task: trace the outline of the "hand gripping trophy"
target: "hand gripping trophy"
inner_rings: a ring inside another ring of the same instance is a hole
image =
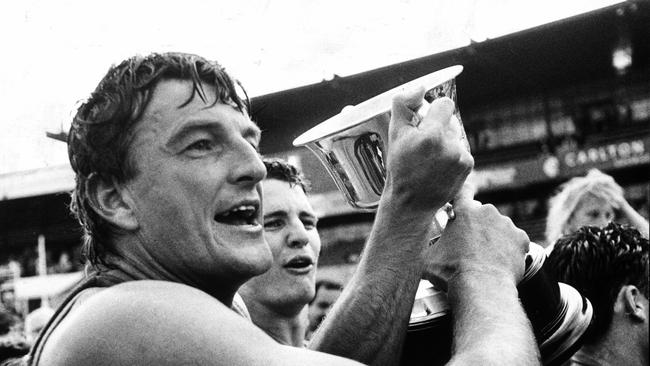
[[[457,103],[455,78],[464,70],[462,66],[456,65],[432,73],[413,80],[354,106],[347,107],[339,114],[317,125],[294,140],[294,146],[305,146],[315,154],[326,168],[350,205],[360,210],[376,210],[385,183],[386,173],[385,157],[388,146],[388,132],[391,115],[391,101],[396,94],[422,86],[427,90],[421,107],[412,122],[417,124],[426,113],[430,102],[438,98],[447,97]],[[592,310],[590,302],[570,286],[555,281],[549,277],[544,269],[546,253],[538,244],[530,243],[524,277],[518,286],[519,297],[530,320],[539,345],[543,363],[547,365],[558,365],[567,360],[581,345],[580,339],[591,322]],[[446,294],[423,279],[416,294],[404,350],[403,363],[409,365],[445,363],[449,358],[451,347],[450,309],[446,300]],[[453,206],[448,203],[435,214],[432,243],[439,238],[447,222],[454,219]],[[453,117],[460,125],[463,139],[468,150],[469,146],[463,129],[459,111],[456,106]]]

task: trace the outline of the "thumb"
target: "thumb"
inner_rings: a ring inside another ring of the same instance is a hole
[[[432,101],[427,115],[428,125],[432,127],[438,128],[437,125],[439,124],[446,128],[451,125],[454,130],[458,130],[460,125],[457,119],[453,123],[452,118],[456,118],[453,115],[455,108],[455,103],[449,97],[443,97]],[[460,136],[460,132],[456,131],[455,134]]]
[[[397,94],[393,99],[391,113],[391,123],[395,126],[402,126],[410,123],[414,115],[423,102],[424,92],[425,94],[424,87],[419,87],[419,88]]]

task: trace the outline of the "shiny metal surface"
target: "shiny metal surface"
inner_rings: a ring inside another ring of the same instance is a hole
[[[589,301],[571,286],[556,282],[545,273],[544,266],[547,252],[540,246],[531,242],[529,251],[526,256],[526,269],[522,280],[518,286],[520,300],[530,320],[539,346],[543,364],[549,366],[561,365],[582,345],[582,338],[589,326],[593,315],[593,309]],[[444,365],[451,355],[451,309],[448,303],[446,293],[436,288],[427,281],[422,280],[419,285],[410,319],[405,351],[410,353],[404,355],[402,365]],[[431,352],[437,352],[434,358]],[[436,345],[431,343],[435,339]]]
[[[430,321],[439,317],[447,315],[449,312],[449,306],[446,293],[435,288],[429,281],[421,280],[415,297],[409,324],[410,327],[416,326]]]
[[[386,171],[385,159],[388,146],[388,128],[391,115],[392,98],[399,93],[423,86],[427,91],[422,106],[414,118],[415,125],[423,118],[429,102],[441,97],[449,97],[456,103],[455,77],[462,72],[462,66],[456,65],[424,76],[390,90],[355,106],[346,109],[337,115],[321,123],[295,139],[293,143],[296,146],[306,146],[316,155],[326,168],[340,190],[352,206],[360,209],[371,210],[377,207],[385,183]],[[459,110],[456,107],[455,116],[462,128]]]

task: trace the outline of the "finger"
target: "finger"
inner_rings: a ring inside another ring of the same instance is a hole
[[[609,202],[614,208],[618,208],[622,199],[622,195],[614,189],[611,187],[603,186],[600,191],[598,195],[602,198]]]
[[[452,116],[455,109],[455,104],[450,98],[444,97],[435,100],[432,102],[426,116],[423,121],[423,128],[438,128],[436,126],[442,125],[444,128],[448,128],[452,122]],[[454,123],[458,123],[457,119]]]
[[[403,125],[410,124],[414,114],[423,103],[424,91],[424,87],[419,88],[396,95],[393,99],[391,111],[392,115],[391,119],[394,125]]]
[[[463,139],[462,131],[461,128],[461,124],[457,117],[453,114],[453,110],[452,109],[452,114],[449,120],[449,124],[448,126],[452,136],[460,141]]]
[[[610,187],[612,188],[605,188],[605,192],[608,192],[614,200],[622,200],[624,196],[623,191],[621,190],[616,189],[615,187]]]
[[[623,198],[622,194],[612,189],[607,189],[607,188],[603,190],[605,198],[608,201],[617,209],[619,205]]]

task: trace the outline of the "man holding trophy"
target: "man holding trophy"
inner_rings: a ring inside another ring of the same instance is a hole
[[[427,264],[425,252],[432,250],[442,264],[434,277],[446,284],[454,316],[454,345],[450,364],[497,364],[538,365],[539,355],[529,322],[518,300],[516,286],[524,274],[524,258],[529,245],[528,236],[490,206],[475,201],[467,190],[458,193],[473,166],[473,158],[460,139],[461,127],[453,121],[454,102],[446,97],[434,101],[423,118],[415,118],[426,94],[422,86],[394,96],[389,131],[389,149],[385,152],[386,176],[373,227],[355,275],[311,342],[309,350],[279,345],[237,311],[236,290],[247,280],[268,270],[273,259],[262,234],[260,184],[266,173],[257,151],[260,132],[249,116],[247,103],[237,83],[216,63],[195,55],[168,53],[131,58],[110,69],[87,102],[80,107],[70,130],[69,152],[77,183],[72,205],[86,232],[90,267],[88,278],[61,306],[38,340],[30,354],[29,365],[306,365],[353,365],[357,362],[386,365],[398,363],[418,283]],[[454,198],[455,217],[435,244],[429,245],[434,230],[433,219],[436,211]]]

